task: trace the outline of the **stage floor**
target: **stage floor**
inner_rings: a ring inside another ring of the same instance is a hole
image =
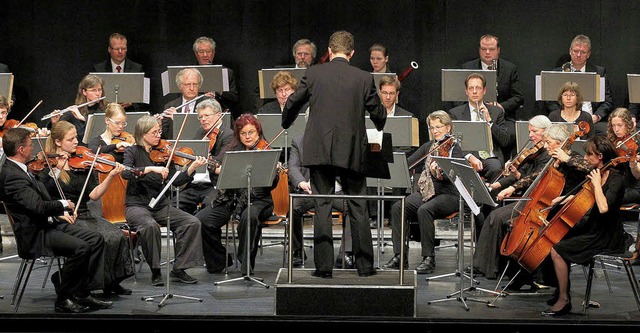
[[[283,322],[289,328],[315,328],[327,326],[347,328],[352,326],[397,329],[399,325],[418,326],[434,333],[451,329],[500,328],[501,332],[525,332],[537,330],[541,327],[588,328],[615,326],[618,333],[622,327],[635,330],[640,329],[640,313],[633,298],[629,283],[623,269],[610,273],[611,293],[601,271],[596,273],[591,299],[601,304],[601,308],[590,308],[586,316],[581,314],[586,281],[582,267],[574,267],[571,274],[573,307],[572,314],[558,318],[541,317],[541,312],[547,308],[546,302],[554,289],[541,289],[536,292],[511,294],[497,299],[495,294],[481,290],[493,291],[498,280],[488,280],[483,277],[475,277],[477,283],[470,284],[470,280],[455,274],[457,263],[457,247],[449,247],[436,250],[437,267],[433,274],[417,275],[416,312],[415,317],[275,315],[276,279],[283,262],[283,247],[278,245],[266,247],[256,260],[255,277],[262,278],[267,286],[242,278],[238,267],[231,267],[228,274],[209,274],[204,267],[189,269],[188,273],[197,278],[200,282],[190,285],[172,282],[168,286],[154,287],[150,284],[151,275],[147,264],[143,265],[136,278],[127,279],[122,285],[133,290],[133,295],[110,298],[115,302],[113,308],[80,315],[62,315],[54,312],[55,293],[50,280],[42,287],[46,267],[44,263],[37,263],[18,311],[11,304],[11,291],[20,262],[17,257],[13,237],[5,234],[3,258],[0,262],[0,292],[4,297],[0,302],[1,331],[25,332],[30,331],[53,332],[71,331],[94,332],[120,331],[165,332],[181,329],[191,331],[211,327],[220,323],[233,323],[235,328],[283,328]],[[415,269],[421,260],[419,243],[412,241],[409,253],[409,269]],[[391,246],[387,245],[380,248],[376,247],[376,264],[383,265],[393,256]],[[264,230],[264,243],[282,239],[282,227],[274,226]],[[339,273],[340,279],[360,279],[354,269]],[[313,249],[307,248],[306,270],[313,269]],[[325,283],[324,279],[310,277],[304,279],[305,283]],[[460,298],[461,281],[463,288],[476,287],[474,291],[463,291],[464,298]],[[385,227],[383,240],[389,242],[390,230]],[[305,237],[312,235],[311,226],[305,226]],[[336,251],[340,243],[338,226],[336,229]],[[465,248],[465,268],[469,259],[469,250]],[[240,279],[220,284],[215,283],[235,278]],[[311,246],[312,242],[309,237],[304,243]],[[495,300],[493,308],[486,304]],[[132,329],[134,324],[144,329]],[[376,230],[372,229],[375,243]],[[382,304],[389,300],[379,299]]]

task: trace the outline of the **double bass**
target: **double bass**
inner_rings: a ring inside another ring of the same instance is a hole
[[[518,203],[514,209],[514,213],[520,213],[511,223],[511,227],[503,239],[500,249],[501,254],[512,258],[519,261],[520,257],[530,245],[532,241],[536,239],[539,232],[546,222],[547,215],[549,210],[547,208],[552,205],[552,200],[561,195],[565,182],[564,175],[558,171],[554,165],[555,159],[551,158],[547,163],[534,182],[525,193],[522,197],[528,199],[522,208]],[[589,131],[590,127],[587,122],[582,121],[578,126],[578,130],[571,135],[562,145],[562,150],[567,150],[578,137],[582,136]]]

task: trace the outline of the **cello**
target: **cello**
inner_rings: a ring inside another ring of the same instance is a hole
[[[548,213],[548,207],[552,205],[552,200],[559,196],[562,192],[565,182],[564,175],[554,167],[555,159],[551,158],[547,163],[536,179],[523,196],[529,199],[521,209],[518,204],[514,209],[514,213],[520,213],[512,222],[512,225],[503,239],[500,249],[501,254],[518,260],[529,244],[536,238],[539,231],[546,221]],[[562,149],[566,151],[575,140],[589,131],[590,127],[587,122],[582,121],[578,126],[578,130],[571,135],[562,145]]]
[[[582,219],[585,215],[593,206],[595,202],[594,188],[589,178],[586,178],[581,184],[576,187],[577,192],[554,216],[550,221],[544,223],[537,236],[523,252],[518,261],[520,265],[530,272],[536,269],[545,258],[549,255],[552,246],[562,240],[572,227]],[[624,155],[617,157],[611,160],[600,169],[601,172],[616,166],[621,163],[627,162],[633,157]]]

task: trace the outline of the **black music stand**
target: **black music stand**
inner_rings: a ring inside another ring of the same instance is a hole
[[[495,207],[497,205],[493,200],[484,182],[480,179],[479,175],[471,165],[464,159],[455,159],[443,157],[432,157],[443,170],[452,183],[454,183],[460,194],[459,210],[458,239],[458,266],[455,275],[460,277],[460,290],[448,295],[444,299],[429,301],[428,304],[451,300],[456,300],[462,302],[467,312],[469,309],[466,303],[467,299],[480,302],[489,303],[486,301],[464,297],[464,293],[468,291],[481,291],[496,294],[501,294],[492,290],[478,288],[473,285],[475,281],[473,277],[473,255],[475,232],[475,220],[474,216],[480,213],[480,207],[475,203],[477,202]],[[470,275],[462,274],[464,265],[464,206],[465,202],[471,209],[471,251],[470,260],[471,270]],[[464,288],[464,279],[465,277],[470,279],[470,287]],[[455,299],[451,297],[458,295]]]
[[[123,73],[101,72],[93,72],[89,74],[95,75],[103,79],[104,83],[103,87],[105,96],[107,96],[107,100],[113,101],[116,103],[128,102],[126,103],[142,103],[149,104],[150,100],[150,79],[144,77],[144,72],[134,73]]]
[[[277,171],[277,164],[282,150],[278,149],[267,150],[228,151],[224,156],[217,184],[217,189],[239,189],[246,188],[250,194],[252,187],[267,187],[272,185],[275,174]],[[250,256],[252,243],[250,240],[251,230],[251,214],[247,214],[245,263],[247,268],[244,276],[216,282],[213,285],[242,280],[255,282],[269,289],[269,285],[264,283],[262,278],[258,278],[251,275],[251,265]],[[250,195],[247,195],[247,210],[251,210],[251,204]]]
[[[171,232],[170,225],[170,212],[171,204],[167,208],[167,221],[166,226],[167,230],[166,253],[167,258],[166,273],[166,289],[165,293],[157,295],[147,296],[143,296],[141,299],[145,301],[150,301],[157,297],[162,297],[162,299],[158,305],[158,307],[162,307],[168,299],[176,297],[185,299],[194,300],[201,302],[203,301],[203,299],[189,296],[176,295],[170,292],[170,252],[171,250],[169,236]],[[154,208],[158,201],[163,197],[165,193],[172,185],[175,180],[181,173],[181,171],[176,171],[172,178],[168,181],[166,185],[157,197],[153,198],[149,204],[149,208]]]
[[[380,178],[373,178],[367,177],[366,179],[368,187],[377,187],[377,195],[384,196],[386,187],[411,189],[411,183],[408,164],[406,154],[402,152],[393,152],[393,162],[388,162],[389,172],[391,176],[390,179]],[[385,245],[383,232],[381,232],[382,220],[384,212],[384,206],[381,202],[385,200],[381,197],[378,201],[377,239],[378,244],[377,259],[377,268],[380,268],[380,263],[381,253],[384,253],[383,246]]]

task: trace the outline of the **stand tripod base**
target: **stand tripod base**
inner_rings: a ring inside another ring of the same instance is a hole
[[[166,301],[169,299],[176,297],[176,298],[180,298],[198,301],[199,302],[203,302],[202,298],[191,297],[187,296],[177,295],[169,293],[165,293],[160,295],[147,296],[141,297],[142,300],[147,301],[153,301],[153,299],[158,297],[162,297],[162,299],[158,305],[158,307],[160,307],[164,306]]]
[[[474,279],[473,280],[469,274],[463,273],[462,274],[458,271],[450,273],[429,277],[426,277],[425,280],[428,281],[435,280],[441,278],[453,276],[458,277],[464,277],[468,279],[473,281],[473,283],[477,284],[481,283],[478,280]]]
[[[216,282],[214,282],[214,285],[219,285],[225,283],[243,280],[245,281],[249,281],[257,283],[265,287],[265,288],[269,288],[271,286],[265,283],[264,283],[262,278],[258,278],[251,276],[246,275],[244,276]]]

